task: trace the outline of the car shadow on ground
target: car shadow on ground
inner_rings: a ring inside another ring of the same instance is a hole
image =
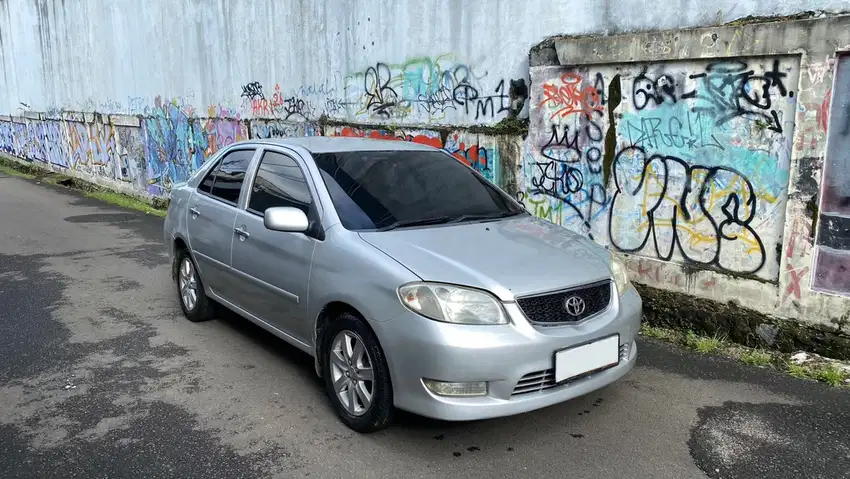
[[[238,334],[248,339],[256,346],[277,357],[286,364],[292,365],[298,374],[302,383],[313,389],[324,399],[321,405],[330,419],[335,418],[335,414],[325,395],[323,381],[315,374],[313,358],[299,349],[224,307],[218,307],[214,318],[231,329],[233,334]],[[434,419],[397,409],[390,430],[407,431],[416,436],[434,436],[438,441],[443,434],[457,430],[487,429],[489,424],[499,423],[499,419],[457,422]],[[584,414],[589,406],[585,405],[577,405],[578,416]],[[597,399],[595,405],[599,405],[601,401]],[[550,410],[546,407],[543,411]]]

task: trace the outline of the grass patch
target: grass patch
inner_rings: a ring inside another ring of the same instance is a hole
[[[653,338],[681,346],[705,354],[712,354],[734,359],[749,365],[781,370],[796,378],[814,380],[834,386],[850,386],[847,381],[850,377],[850,371],[843,369],[840,364],[813,354],[805,363],[799,364],[791,360],[791,354],[782,353],[744,346],[728,341],[725,336],[704,336],[691,331],[685,332],[668,328],[654,326],[643,324],[640,331],[641,336]]]
[[[667,341],[672,342],[678,342],[676,340],[677,332],[673,330],[665,328],[662,328],[644,324],[641,328],[640,333],[645,336]]]
[[[838,386],[843,385],[848,377],[847,373],[832,364],[826,364],[815,370],[814,374],[816,379],[834,386]]]
[[[0,161],[0,172],[7,174],[7,175],[28,178],[33,178],[36,176],[25,173],[14,168],[8,165],[4,161]]]
[[[746,349],[739,354],[739,359],[746,364],[763,367],[770,365],[773,359],[772,353],[759,349]]]
[[[166,211],[152,207],[150,204],[135,198],[119,193],[107,191],[92,191],[83,193],[87,197],[96,199],[121,207],[131,209],[158,216],[165,217]]]
[[[718,351],[723,345],[724,339],[718,336],[710,337],[698,335],[689,330],[686,336],[686,344],[700,353],[713,353]]]
[[[805,366],[801,365],[791,362],[789,362],[786,367],[786,370],[791,376],[802,379],[809,377],[809,373],[807,368]]]
[[[70,188],[81,192],[84,196],[102,201],[117,206],[135,210],[160,217],[164,217],[167,213],[168,199],[154,198],[149,202],[126,194],[115,192],[90,182],[56,173],[31,164],[21,163],[0,155],[0,171],[7,174],[30,179],[34,179],[39,182]]]

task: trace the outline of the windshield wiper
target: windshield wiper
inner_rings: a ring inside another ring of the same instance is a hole
[[[483,220],[498,219],[517,215],[522,212],[501,211],[496,213],[484,214],[471,214],[461,215],[451,219],[450,223],[454,223],[472,220]]]
[[[438,216],[438,217],[410,220],[398,221],[387,226],[379,228],[375,231],[386,231],[398,228],[400,227],[428,225],[445,223],[452,219],[448,216]]]

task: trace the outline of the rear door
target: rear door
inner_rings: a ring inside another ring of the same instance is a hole
[[[203,179],[189,200],[188,227],[190,248],[197,263],[202,280],[215,294],[227,299],[231,298],[225,286],[228,282],[237,205],[247,169],[256,152],[256,148],[245,148],[231,151],[225,154]]]
[[[285,206],[300,208],[309,218],[311,208],[315,208],[314,196],[306,179],[304,166],[295,155],[291,155],[282,150],[265,150],[262,154],[254,179],[250,184],[245,209],[241,209],[236,213],[235,229],[240,230],[233,243],[232,254],[233,273],[242,280],[239,285],[242,290],[239,306],[302,343],[310,344],[312,328],[306,317],[308,288],[312,256],[317,240],[304,233],[283,232],[266,229],[263,220],[266,208]]]

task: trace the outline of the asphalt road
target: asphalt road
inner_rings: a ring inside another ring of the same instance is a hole
[[[471,423],[443,423],[401,413],[391,429],[365,437],[350,431],[335,419],[307,356],[234,315],[195,325],[182,318],[161,240],[161,219],[112,207],[62,189],[0,174],[0,477],[205,477],[464,477],[686,478],[697,477],[752,478],[850,477],[850,393],[716,358],[705,357],[650,340],[640,341],[639,366],[621,381],[592,395],[525,415]]]

